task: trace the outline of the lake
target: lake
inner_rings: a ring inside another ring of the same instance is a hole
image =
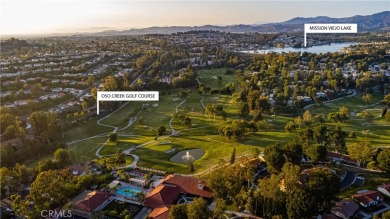
[[[326,45],[316,46],[304,48],[294,48],[290,47],[280,48],[276,48],[276,47],[268,49],[260,50],[256,50],[258,54],[261,54],[273,52],[279,53],[286,52],[284,53],[293,52],[299,52],[318,53],[316,54],[331,52],[331,53],[336,52],[340,52],[341,49],[345,47],[349,47],[351,45],[356,45],[356,43],[332,43],[328,45]],[[242,51],[240,52],[247,53],[254,53],[255,51],[251,50],[253,51]]]

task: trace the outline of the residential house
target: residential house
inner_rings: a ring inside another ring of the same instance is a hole
[[[204,182],[197,180],[199,179],[172,174],[165,177],[161,184],[155,188],[152,192],[145,197],[144,205],[153,208],[151,212],[148,217],[156,219],[168,219],[170,207],[178,200],[181,194],[187,194],[195,196],[202,197],[208,199],[212,199],[212,192],[210,188],[206,186]]]
[[[61,92],[62,90],[62,88],[60,87],[56,87],[52,89],[52,92],[57,93]]]
[[[382,200],[383,202],[383,197],[381,193],[377,191],[371,190],[362,190],[364,191],[360,191],[356,194],[351,197],[358,202],[362,207],[367,207],[374,206],[378,205]]]
[[[388,197],[390,197],[390,183],[389,183],[382,185],[378,186],[378,189],[377,190]]]
[[[25,106],[29,103],[28,102],[27,100],[16,100],[18,101],[14,101],[15,106]]]
[[[159,185],[150,193],[145,197],[144,205],[153,208],[151,212],[148,217],[150,218],[159,219],[168,219],[169,217],[169,212],[170,208],[178,199],[180,195],[180,190],[178,187],[170,185]]]
[[[331,209],[331,213],[341,218],[346,219],[353,218],[353,216],[357,213],[359,209],[359,205],[357,203],[350,199],[344,199],[336,203],[336,205]]]
[[[328,151],[326,157],[326,159],[331,160],[337,163],[341,163],[342,162],[355,165],[358,165],[358,161],[355,160],[351,158],[347,155],[342,154],[340,153]]]
[[[109,204],[112,200],[113,194],[97,190],[93,190],[95,191],[86,191],[81,194],[74,199],[72,201],[73,210],[72,212],[74,216],[79,216],[85,218],[92,218],[92,216],[93,212],[98,211],[99,211]]]

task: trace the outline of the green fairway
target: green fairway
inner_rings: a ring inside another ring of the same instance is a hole
[[[141,144],[149,141],[153,139],[154,138],[149,137],[139,136],[136,136],[132,137],[118,137],[118,139],[116,143],[109,142],[104,146],[103,147],[100,152],[100,155],[105,156],[114,154],[119,149],[123,151],[133,147],[133,146],[137,146]]]
[[[373,105],[379,102],[383,99],[383,95],[381,93],[377,92],[373,94],[372,103],[368,104],[366,104],[362,99],[362,95],[364,94],[358,93],[352,97],[346,97],[342,98],[329,102],[324,102],[324,105],[320,107],[315,104],[314,104],[307,108],[309,110],[313,113],[316,114],[327,114],[330,112],[336,112],[338,111],[340,107],[344,106],[348,108],[350,112],[354,112],[357,113],[365,109],[368,109],[373,107]]]
[[[98,125],[96,124],[97,120],[93,119],[90,120],[83,123],[79,126],[75,128],[70,129],[65,135],[69,137],[68,140],[77,140],[90,137],[92,136],[110,132],[114,129],[109,127]]]
[[[95,154],[95,153],[99,146],[101,146],[107,139],[107,137],[97,137],[99,138],[94,138],[86,140],[85,140],[69,145],[68,148],[74,151],[76,155],[76,161],[80,162],[84,161],[88,161],[97,158]]]

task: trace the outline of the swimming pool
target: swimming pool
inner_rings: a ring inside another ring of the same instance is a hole
[[[136,195],[137,193],[141,192],[141,190],[128,187],[123,187],[119,189],[118,190],[116,193],[123,196],[132,197]]]

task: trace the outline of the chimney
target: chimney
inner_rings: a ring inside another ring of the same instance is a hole
[[[203,190],[204,187],[204,183],[202,181],[198,181],[198,188],[199,190]]]

